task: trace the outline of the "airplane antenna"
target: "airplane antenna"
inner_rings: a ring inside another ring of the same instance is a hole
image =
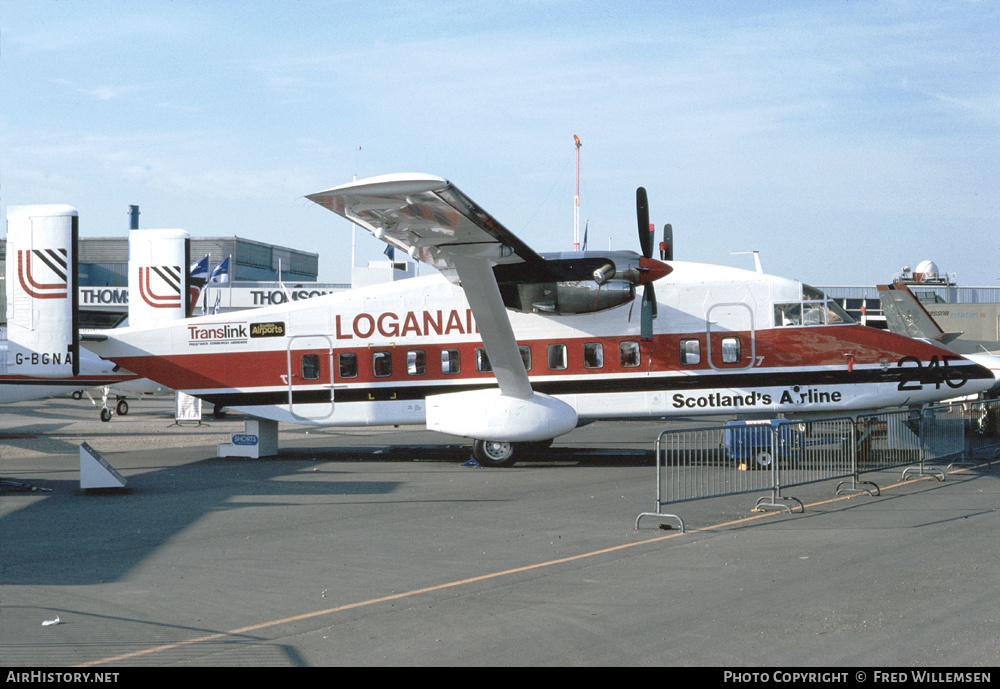
[[[575,148],[575,164],[576,168],[575,183],[574,216],[574,251],[580,251],[579,214],[580,186],[580,152],[581,142],[578,136],[574,134]]]
[[[758,249],[753,251],[737,252],[732,252],[731,256],[732,255],[738,255],[753,254],[755,265],[756,273],[763,274],[762,264],[759,257],[759,253]]]

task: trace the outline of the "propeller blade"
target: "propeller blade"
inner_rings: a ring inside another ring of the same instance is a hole
[[[649,231],[649,214],[647,194],[644,187],[638,187],[636,193],[636,198],[637,216],[639,237],[642,255],[646,258],[652,258],[653,241]]]
[[[673,233],[671,224],[665,224],[663,230],[663,240],[660,244],[660,261],[673,261]]]
[[[648,339],[652,338],[653,334],[653,320],[656,316],[656,301],[655,294],[652,283],[646,283],[643,288],[643,295],[641,303],[640,318],[640,331],[641,337]]]

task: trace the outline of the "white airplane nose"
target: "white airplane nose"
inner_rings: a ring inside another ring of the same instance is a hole
[[[993,385],[986,390],[995,390],[1000,388],[1000,356],[988,354],[964,354],[965,358],[990,371],[993,376]]]

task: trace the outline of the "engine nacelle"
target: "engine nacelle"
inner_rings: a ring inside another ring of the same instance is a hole
[[[537,393],[527,400],[504,396],[498,388],[485,389],[428,396],[426,400],[426,424],[428,429],[452,435],[483,440],[511,442],[528,442],[548,440],[569,432],[577,426],[578,416],[575,410],[568,404],[550,396]]]
[[[590,313],[609,309],[632,301],[635,297],[635,286],[624,280],[611,280],[602,284],[595,281],[582,281],[520,284],[516,286],[522,311],[558,314],[575,314]]]
[[[511,264],[494,266],[494,271],[503,300],[507,308],[527,313],[538,312],[558,315],[591,313],[609,309],[632,302],[636,295],[635,286],[644,283],[649,269],[641,255],[628,251],[609,252],[571,252],[552,254],[540,254],[544,261],[534,264]]]

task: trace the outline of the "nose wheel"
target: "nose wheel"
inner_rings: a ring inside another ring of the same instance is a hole
[[[112,417],[112,412],[108,402],[108,398],[110,394],[110,388],[106,387],[103,390],[100,414],[100,418],[102,422],[109,422]],[[120,416],[128,415],[129,407],[127,400],[123,397],[118,397],[114,406],[115,410],[114,413]],[[93,403],[96,405],[96,401],[87,393]]]

